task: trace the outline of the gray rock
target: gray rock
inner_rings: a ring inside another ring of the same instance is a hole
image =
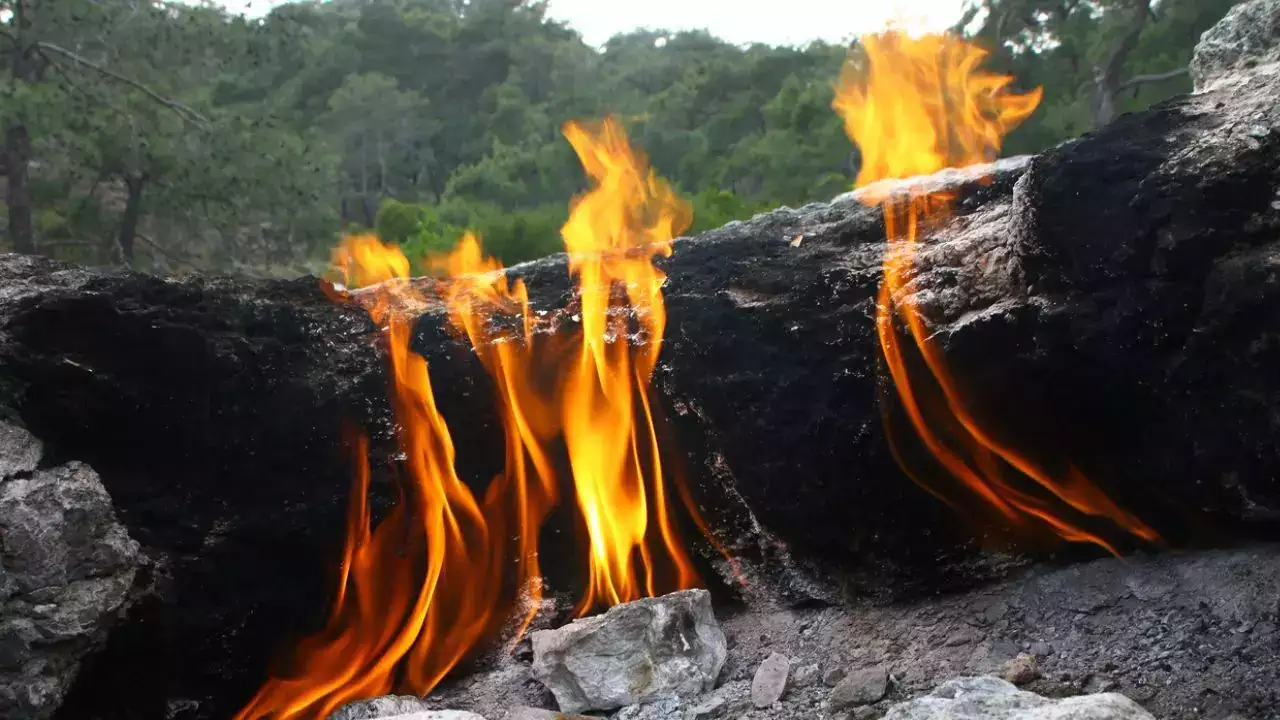
[[[136,570],[145,562],[139,547],[117,520],[110,499],[96,474],[87,466],[74,462],[53,469],[34,471],[40,457],[40,444],[24,431],[0,423],[0,450],[8,479],[0,480],[0,659],[0,717],[48,718],[56,711],[76,675],[81,659],[104,644],[108,630],[130,601]]]
[[[833,711],[850,707],[875,703],[885,696],[888,686],[888,671],[883,665],[851,673],[836,685],[829,697],[828,704]]]
[[[763,661],[754,675],[751,687],[751,699],[754,706],[762,709],[771,706],[781,698],[785,690],[790,667],[790,663],[788,657],[780,653],[774,652]]]
[[[958,678],[944,683],[928,695],[892,706],[884,716],[884,720],[1155,720],[1152,716],[1127,697],[1113,693],[1080,696],[1060,699],[1051,699],[1018,689],[1008,682],[992,677]]]
[[[1004,664],[1001,668],[1000,674],[1003,679],[1016,685],[1026,684],[1040,677],[1036,656],[1025,653],[1021,653]]]
[[[41,443],[25,429],[0,422],[0,479],[6,478],[35,470],[42,454]]]
[[[684,705],[679,697],[668,697],[653,702],[636,705],[627,706],[614,715],[613,720],[679,720],[683,714]]]
[[[1274,63],[1280,61],[1280,0],[1249,0],[1233,6],[1220,21],[1204,33],[1196,47],[1190,65],[1195,90],[1203,90],[1219,78],[1248,66]]]
[[[504,720],[603,720],[597,716],[574,715],[568,715],[560,712],[538,708],[522,706],[511,708],[506,715]]]
[[[425,702],[414,696],[382,696],[374,698],[350,703],[343,706],[329,716],[328,720],[486,720],[481,716],[470,712],[454,710],[430,710]]]
[[[531,674],[551,690],[563,712],[572,713],[587,710],[609,710],[671,697],[697,695],[712,689],[726,658],[726,640],[712,611],[709,594],[704,590],[687,590],[615,606],[602,615],[579,619],[559,629],[536,631],[530,636],[534,655]]]
[[[791,682],[793,686],[802,688],[812,685],[819,680],[821,673],[819,664],[808,664],[797,668],[791,677]]]
[[[845,678],[847,673],[845,669],[837,667],[829,670],[823,674],[822,680],[825,686],[834,688]]]

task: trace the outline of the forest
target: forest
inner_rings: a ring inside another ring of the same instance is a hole
[[[509,264],[557,252],[570,198],[584,186],[578,163],[559,131],[566,120],[616,115],[651,162],[693,204],[695,231],[772,208],[828,199],[850,188],[859,159],[830,106],[839,69],[857,46],[816,42],[802,47],[729,44],[706,32],[635,30],[590,47],[573,28],[548,18],[545,2],[526,0],[317,0],[284,4],[258,20],[229,14],[216,5],[148,0],[0,0],[0,192],[0,251],[34,252],[72,262],[130,266],[161,274],[207,271],[284,276],[315,272],[342,231],[372,228],[413,256],[448,248],[466,228],[480,232],[488,250]],[[1043,86],[1044,98],[1037,112],[1007,139],[1006,155],[1039,151],[1190,88],[1186,67],[1197,38],[1232,6],[1232,0],[971,0],[953,27],[991,52],[988,66],[1015,75],[1019,87]]]

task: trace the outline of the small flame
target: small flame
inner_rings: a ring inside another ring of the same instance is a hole
[[[952,213],[952,196],[911,190],[904,196],[872,184],[888,178],[907,178],[996,159],[1004,135],[1032,113],[1041,99],[1041,88],[1020,95],[1009,90],[1013,78],[982,71],[986,52],[950,34],[912,37],[896,30],[861,38],[862,56],[852,56],[842,71],[833,106],[843,119],[847,134],[860,148],[863,163],[855,184],[866,189],[861,200],[883,206],[888,243],[877,307],[877,332],[887,366],[904,409],[920,441],[949,474],[959,480],[984,510],[997,512],[1009,525],[1074,541],[1094,543],[1115,554],[1112,544],[1070,519],[1070,512],[1105,518],[1145,541],[1158,542],[1157,534],[1136,517],[1122,509],[1073,466],[1056,476],[1000,441],[975,420],[920,315],[904,300],[911,294],[911,275],[919,234],[938,228]],[[911,377],[894,319],[904,324],[931,377],[926,380]],[[891,446],[900,465],[918,484],[952,506],[957,506],[953,494],[936,487],[911,470],[891,432]],[[926,402],[940,393],[942,402]]]

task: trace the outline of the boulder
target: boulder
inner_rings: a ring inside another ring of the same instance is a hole
[[[926,696],[892,706],[882,720],[1154,720],[1153,716],[1127,697],[1116,693],[1104,693],[1057,699],[1051,699],[1017,689],[1014,685],[995,677],[974,677],[947,681]]]
[[[575,713],[587,710],[607,710],[659,700],[698,695],[712,690],[727,655],[725,638],[712,611],[709,594],[704,590],[688,590],[614,606],[601,615],[578,619],[560,628],[532,632],[533,663],[532,675],[551,690],[562,712]]]
[[[78,461],[40,470],[41,446],[26,430],[0,422],[0,718],[51,718],[70,689],[85,656],[104,646],[109,630],[133,597],[135,575],[145,562],[139,547],[117,520],[110,499],[94,471]]]
[[[1257,67],[1280,62],[1280,0],[1247,0],[1232,7],[1220,21],[1204,33],[1194,50],[1190,68],[1194,85],[1197,90],[1205,89],[1222,76]]]

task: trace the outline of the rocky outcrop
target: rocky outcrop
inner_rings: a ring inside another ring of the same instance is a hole
[[[713,613],[709,594],[704,590],[688,590],[617,605],[600,615],[579,619],[558,629],[537,631],[531,634],[533,653],[532,675],[551,690],[562,712],[575,713],[587,710],[608,710],[666,698],[697,695],[712,690],[727,655],[724,635]]]
[[[131,598],[136,573],[144,561],[139,548],[116,518],[111,501],[96,474],[87,465],[77,462],[40,469],[41,445],[23,429],[0,422],[0,718],[35,720],[52,717],[70,688],[84,657],[105,645],[107,633]]]
[[[991,677],[976,677],[953,680],[944,683],[927,696],[894,706],[883,716],[885,720],[1154,720],[1153,716],[1125,696],[1113,693],[1101,693],[1053,700],[1020,690],[1006,681]]]
[[[1195,49],[1190,67],[1193,83],[1197,90],[1205,89],[1222,76],[1253,70],[1280,62],[1280,0],[1247,0],[1232,7],[1224,18],[1203,34]]]

